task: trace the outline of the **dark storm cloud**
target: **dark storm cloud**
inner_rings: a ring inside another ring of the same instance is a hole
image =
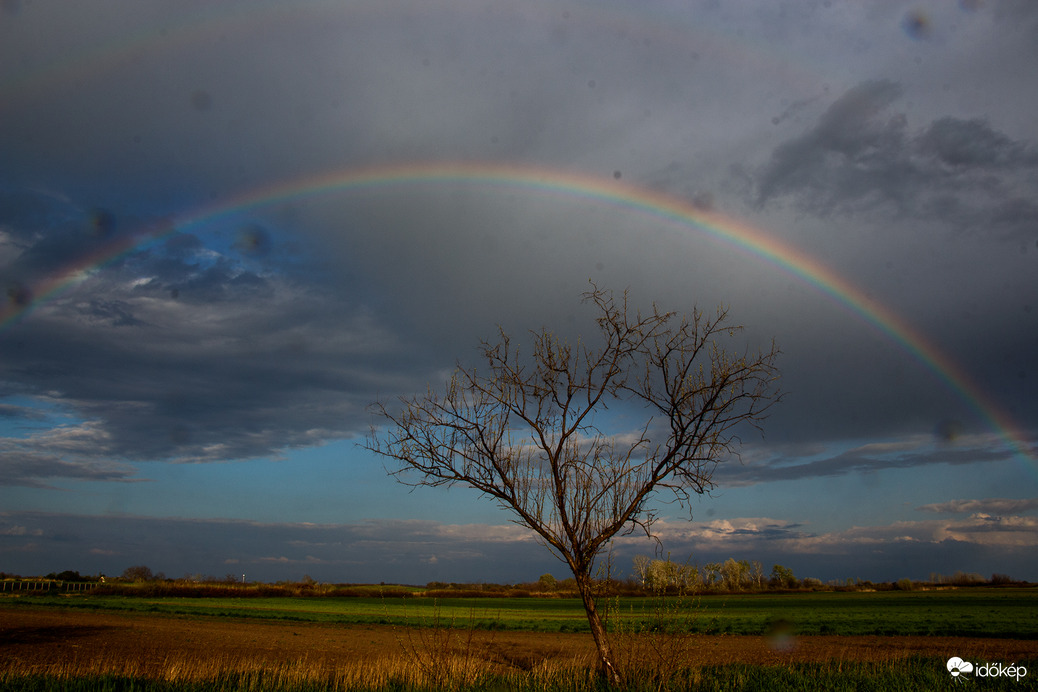
[[[168,576],[246,574],[248,580],[300,579],[307,574],[321,581],[423,583],[434,580],[461,581],[471,578],[501,582],[532,580],[554,565],[551,556],[533,540],[530,532],[515,526],[450,525],[432,521],[371,521],[354,524],[269,523],[215,519],[202,520],[129,516],[90,517],[56,513],[0,512],[0,549],[8,554],[16,552],[33,564],[33,574],[74,568],[86,573],[118,574],[131,565],[143,564]]]
[[[862,170],[863,180],[843,181],[827,181],[832,168],[830,158],[835,158],[841,163],[845,161],[854,162],[868,154],[896,149],[903,140],[903,123],[898,120],[879,122],[877,117],[902,94],[902,88],[888,80],[863,83],[849,91],[831,105],[812,130],[776,148],[769,162],[758,174],[756,183],[758,206],[776,197],[805,190],[812,192],[825,185],[838,185],[842,188],[854,183],[860,186],[871,177],[868,170]],[[841,188],[829,193],[837,199],[813,202],[819,211],[828,211],[834,202],[842,202],[847,193]],[[812,198],[810,194],[803,194],[802,205]]]
[[[73,292],[36,305],[28,318],[0,334],[0,378],[7,390],[46,398],[48,405],[83,422],[61,426],[61,436],[32,433],[16,443],[28,455],[58,447],[68,464],[40,456],[36,477],[107,478],[93,459],[161,459],[207,461],[277,454],[283,450],[348,436],[367,425],[366,406],[394,376],[406,377],[407,364],[387,373],[382,366],[397,346],[362,306],[322,290],[320,284],[295,282],[289,273],[262,274],[221,253],[205,248],[193,234],[176,234],[164,242],[91,270]],[[33,234],[21,230],[24,219],[4,220],[11,234],[28,239],[7,265],[7,274],[40,274],[36,257],[45,256],[65,231],[37,226]],[[30,463],[19,463],[12,479],[32,476]]]
[[[737,486],[768,482],[839,476],[855,473],[873,473],[887,470],[912,468],[937,464],[959,465],[1002,461],[1015,458],[1018,452],[1005,446],[1002,441],[979,440],[974,445],[963,439],[955,444],[934,444],[929,440],[916,440],[897,443],[879,443],[866,445],[831,455],[813,453],[809,455],[823,457],[804,462],[804,449],[793,447],[790,454],[755,460],[741,464],[735,461],[719,465],[714,478],[721,486]],[[777,446],[773,450],[778,451],[783,447]]]
[[[185,321],[165,319],[154,313],[127,320],[125,306],[115,313],[93,307],[77,311],[82,324],[56,316],[46,323],[20,331],[18,343],[5,350],[4,379],[15,382],[32,382],[35,388],[56,392],[50,396],[71,415],[78,416],[105,431],[104,439],[70,442],[68,452],[91,457],[202,461],[275,454],[280,450],[349,435],[361,425],[364,407],[374,395],[367,369],[377,359],[362,342],[374,336],[357,316],[304,305],[306,298],[298,295],[291,303],[257,316],[253,304],[231,302],[226,310],[171,307],[171,312],[188,312]],[[337,322],[336,328],[321,328],[314,314],[310,324],[288,321],[306,310],[316,310]]]
[[[39,488],[53,488],[52,481],[63,480],[94,481],[136,481],[136,469],[126,465],[98,460],[67,460],[61,456],[33,450],[34,444],[20,444],[16,441],[8,440],[0,440],[0,486],[17,486]]]
[[[1032,240],[1038,232],[1038,207],[1032,202],[1038,192],[1038,149],[1033,142],[1017,141],[996,130],[985,120],[942,117],[913,132],[905,115],[891,109],[904,95],[904,88],[892,81],[882,80],[861,83],[835,100],[809,131],[776,147],[755,178],[755,201],[759,208],[787,198],[799,209],[818,215],[874,214],[882,218],[907,217],[1004,240]]]
[[[114,220],[103,221],[104,232],[100,231],[93,211],[79,207],[62,198],[29,190],[6,189],[0,192],[0,246],[3,250],[0,261],[8,260],[17,254],[17,263],[5,262],[4,272],[5,278],[29,282],[58,269],[66,267],[85,255],[93,254],[112,240]]]
[[[955,170],[969,168],[1006,169],[1011,170],[1038,167],[1038,150],[1034,146],[1014,141],[1003,134],[995,131],[983,120],[978,119],[964,120],[947,117],[935,121],[917,138],[915,145],[920,152]]]
[[[9,404],[0,404],[0,418],[28,420],[42,420],[47,417],[40,411],[34,408]]]

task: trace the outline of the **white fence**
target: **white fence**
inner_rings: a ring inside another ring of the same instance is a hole
[[[66,593],[83,592],[91,590],[99,585],[97,582],[77,582],[50,580],[0,580],[0,593]]]

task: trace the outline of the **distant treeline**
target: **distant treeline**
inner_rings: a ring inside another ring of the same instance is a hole
[[[221,578],[205,575],[191,575],[173,580],[144,566],[129,567],[118,577],[83,575],[73,570],[33,577],[0,573],[0,582],[13,583],[78,583],[87,588],[77,590],[97,595],[193,597],[371,597],[393,598],[408,597],[459,598],[465,597],[512,598],[532,597],[563,598],[578,596],[574,578],[558,579],[546,573],[535,582],[508,584],[428,582],[424,587],[388,584],[321,583],[306,575],[300,581],[250,582],[231,574]],[[636,596],[755,592],[824,591],[865,591],[914,590],[980,586],[1030,586],[1005,574],[995,573],[988,579],[978,574],[958,571],[951,575],[931,573],[929,581],[916,581],[906,578],[891,582],[875,582],[857,579],[825,582],[812,577],[798,578],[789,568],[776,564],[767,573],[760,562],[730,559],[701,566],[636,556],[633,562],[634,575],[621,579],[605,576],[595,580],[601,596]],[[0,593],[20,593],[24,591],[6,587]]]
[[[812,577],[798,578],[790,568],[775,563],[768,572],[761,562],[730,558],[722,562],[712,562],[701,565],[651,558],[639,554],[633,560],[634,581],[646,591],[652,593],[723,593],[781,591],[854,591],[909,590],[947,586],[1023,585],[1027,582],[1017,582],[1007,575],[995,573],[988,580],[978,574],[959,571],[950,576],[932,573],[929,581],[916,581],[905,577],[894,582],[875,582],[851,578],[826,582]]]

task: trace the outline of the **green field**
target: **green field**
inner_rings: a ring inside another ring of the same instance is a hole
[[[599,605],[609,611],[611,626],[634,630],[656,627],[665,622],[668,629],[717,634],[764,634],[783,621],[797,634],[970,636],[1038,639],[1038,588],[971,588],[939,591],[829,592],[770,594],[706,595],[692,598],[605,598]],[[447,625],[466,628],[566,632],[588,631],[580,599],[558,598],[380,598],[376,597],[252,598],[193,598],[76,595],[59,596],[27,596],[5,599],[5,603],[37,607],[50,606],[186,616],[255,618],[286,621],[422,626]]]

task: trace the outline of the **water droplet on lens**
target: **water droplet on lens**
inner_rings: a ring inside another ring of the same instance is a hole
[[[907,13],[902,21],[902,28],[909,37],[916,40],[926,39],[930,32],[930,22],[927,16],[922,12],[917,10]]]
[[[704,211],[712,211],[714,207],[714,198],[711,192],[705,191],[696,194],[692,201],[693,206],[698,209]]]
[[[944,419],[937,424],[934,433],[938,442],[945,443],[953,443],[962,433],[962,423],[953,419]]]
[[[103,238],[112,234],[116,227],[116,216],[111,212],[104,209],[95,209],[91,214],[90,221],[91,227],[95,235]]]
[[[8,286],[6,293],[8,303],[18,309],[26,307],[32,302],[32,291],[25,285],[19,283],[15,283]]]
[[[268,232],[260,226],[256,225],[251,225],[240,230],[236,241],[234,247],[244,254],[253,256],[262,257],[269,253],[271,246],[271,240]]]

